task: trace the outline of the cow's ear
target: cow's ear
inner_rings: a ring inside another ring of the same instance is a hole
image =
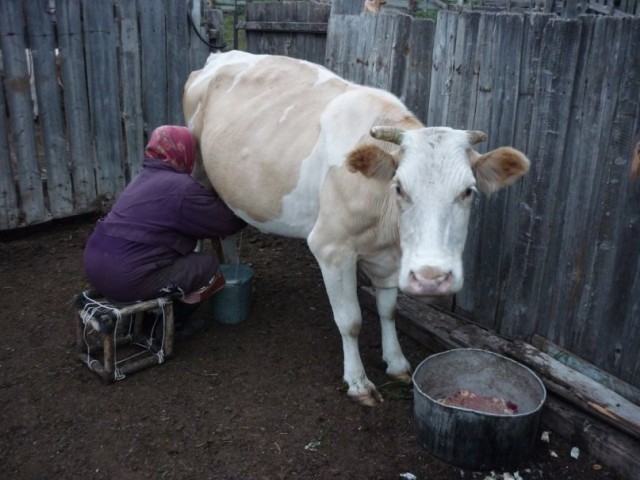
[[[350,152],[347,158],[347,166],[350,172],[359,172],[369,178],[375,178],[383,180],[391,180],[395,174],[397,167],[397,160],[392,154],[374,145],[369,144],[360,146]]]
[[[478,186],[482,192],[489,194],[514,182],[522,176],[529,170],[530,162],[526,156],[521,152],[515,149],[508,147],[502,147],[481,155],[474,152],[470,154],[472,165]]]

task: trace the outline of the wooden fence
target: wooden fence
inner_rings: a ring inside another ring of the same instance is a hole
[[[460,5],[466,8],[477,8],[496,11],[526,11],[544,13],[556,13],[567,18],[585,14],[602,14],[621,17],[628,16],[640,15],[640,0],[465,0],[447,3],[441,0],[427,0],[425,8],[459,9]]]
[[[331,8],[330,4],[324,3],[295,1],[270,3],[262,2],[247,2],[245,8],[246,21],[239,23],[237,27],[246,31],[247,45],[247,51],[289,56],[322,64],[324,61],[327,26]]]
[[[168,0],[147,2],[139,0],[55,0],[55,11],[48,0],[1,0],[0,5],[0,49],[2,56],[2,78],[0,88],[0,120],[0,230],[6,230],[99,209],[101,203],[115,197],[140,166],[147,135],[156,126],[167,123],[183,124],[181,100],[183,86],[189,72],[203,65],[209,50],[192,30],[187,14],[200,18],[200,0]],[[30,81],[34,83],[35,93],[30,90]],[[34,102],[38,112],[34,119]]]
[[[328,31],[326,62],[331,69],[355,81],[385,88],[401,96],[426,124],[482,130],[488,133],[487,149],[509,144],[528,153],[533,169],[518,185],[479,201],[472,217],[465,259],[465,288],[456,297],[456,311],[507,337],[528,339],[536,332],[630,383],[640,387],[640,219],[640,185],[628,181],[629,161],[640,127],[640,19],[586,16],[568,20],[555,15],[539,14],[440,11],[437,22],[414,19],[403,15],[361,15],[359,2],[335,1]]]

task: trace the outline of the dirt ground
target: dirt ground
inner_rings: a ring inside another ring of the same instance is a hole
[[[550,444],[539,440],[531,460],[514,472],[471,472],[446,464],[430,456],[414,439],[411,388],[383,387],[384,403],[374,408],[365,408],[348,400],[342,380],[342,343],[332,318],[319,270],[303,241],[266,236],[248,228],[242,236],[241,258],[255,269],[253,300],[250,316],[242,325],[226,326],[212,322],[209,329],[197,337],[177,345],[174,358],[107,386],[75,357],[73,295],[87,287],[82,272],[82,249],[96,219],[86,217],[47,226],[27,233],[0,236],[0,379],[0,478],[5,479],[328,479],[477,479],[494,478],[603,480],[620,478],[582,452],[577,460],[570,456],[571,445],[552,433]],[[380,386],[387,381],[381,356],[379,327],[375,317],[366,314],[360,342],[362,356],[370,379]],[[408,359],[415,366],[430,353],[421,345],[401,334],[400,339]],[[195,314],[212,318],[210,304],[203,304]]]

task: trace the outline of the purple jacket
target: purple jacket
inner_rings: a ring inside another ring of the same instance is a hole
[[[120,195],[111,211],[104,220],[99,221],[95,230],[88,240],[84,253],[84,268],[86,276],[92,286],[109,298],[120,301],[132,301],[156,297],[169,286],[187,292],[205,285],[220,264],[214,254],[193,253],[198,239],[227,236],[237,232],[247,224],[238,218],[217,195],[201,185],[188,174],[175,171],[169,164],[157,159],[145,159],[142,170]],[[180,266],[159,275],[167,266],[175,266],[180,259]]]
[[[204,187],[188,174],[176,172],[171,166],[158,159],[145,159],[142,170],[125,189],[106,218],[97,225],[96,233],[152,246],[165,247],[184,256],[193,251],[198,239],[228,236],[235,233],[245,226],[245,222],[237,217],[217,195]]]

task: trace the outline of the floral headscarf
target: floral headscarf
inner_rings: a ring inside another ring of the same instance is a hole
[[[178,171],[190,174],[193,170],[197,151],[197,144],[196,139],[192,134],[188,128],[179,126],[165,125],[157,128],[153,131],[145,151],[145,158],[151,158],[160,159],[171,165]]]

